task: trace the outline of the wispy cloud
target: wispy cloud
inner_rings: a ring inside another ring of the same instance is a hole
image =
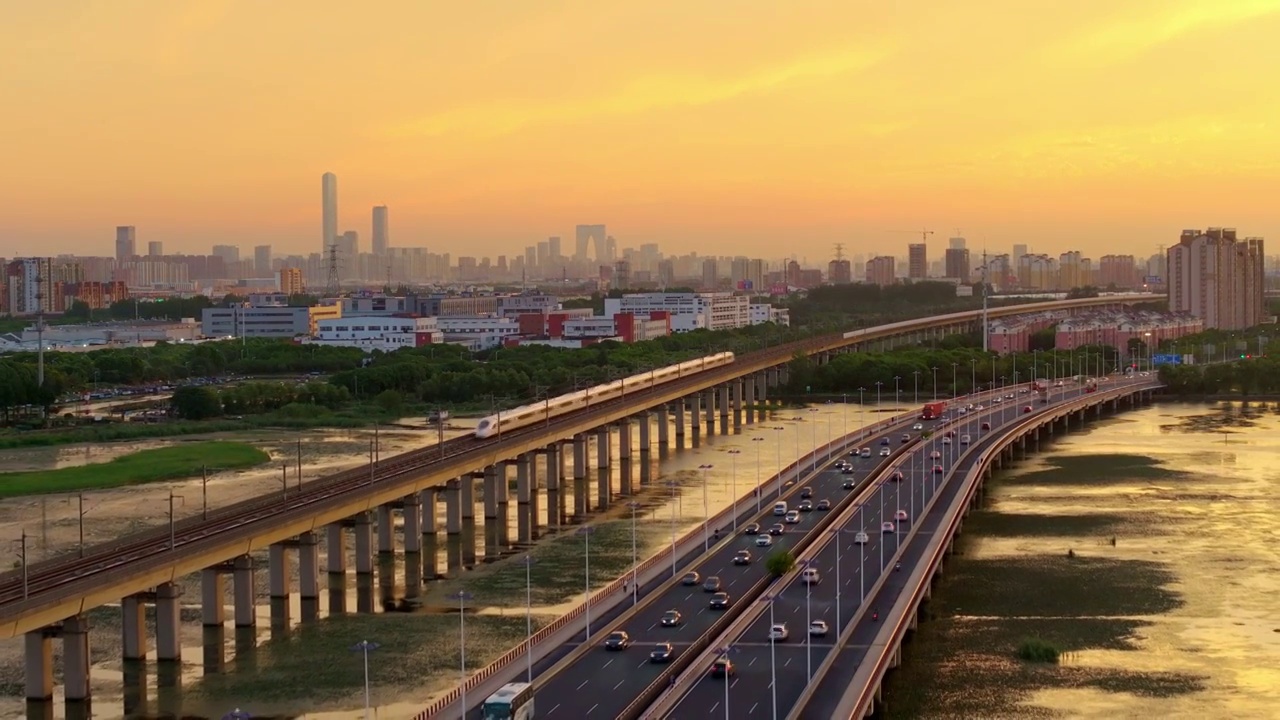
[[[1089,64],[1105,64],[1132,57],[1195,32],[1226,28],[1251,20],[1280,13],[1280,0],[1221,0],[1214,2],[1203,0],[1167,0],[1156,5],[1149,13],[1128,15],[1099,25],[1084,34],[1075,36],[1054,48],[1052,54],[1060,59]]]
[[[436,136],[454,134],[489,136],[505,135],[528,126],[566,123],[601,117],[630,115],[668,108],[702,106],[731,100],[743,96],[765,92],[793,83],[851,75],[865,70],[889,56],[888,46],[863,46],[857,48],[799,58],[749,74],[719,78],[693,74],[666,74],[641,77],[616,91],[596,97],[574,98],[561,101],[543,100],[534,102],[503,100],[443,111],[391,128],[388,133],[397,136]]]

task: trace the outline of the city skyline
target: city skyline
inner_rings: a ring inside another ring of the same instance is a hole
[[[730,27],[712,4],[563,2],[516,9],[387,2],[378,15],[339,5],[318,14],[312,2],[253,7],[224,2],[116,5],[27,4],[12,9],[1,32],[2,93],[20,99],[0,121],[0,133],[16,138],[0,188],[0,256],[106,253],[116,226],[136,226],[140,242],[162,242],[167,253],[205,253],[213,244],[272,245],[278,253],[313,253],[320,210],[314,177],[332,171],[342,182],[335,228],[369,237],[372,207],[395,209],[394,246],[424,246],[454,255],[509,256],[552,235],[570,239],[577,224],[604,223],[621,247],[653,243],[717,255],[778,256],[777,247],[820,263],[838,241],[851,254],[902,256],[911,237],[887,231],[928,228],[930,257],[940,257],[957,227],[973,253],[1012,246],[1148,255],[1177,241],[1171,228],[1200,227],[1208,217],[1270,237],[1280,224],[1270,207],[1280,169],[1274,135],[1263,121],[1280,103],[1275,83],[1258,81],[1280,74],[1280,54],[1268,42],[1280,28],[1280,2],[1253,0],[1213,6],[1197,2],[1085,2],[1033,11],[1012,0],[993,0],[952,10],[852,2],[738,9]],[[1192,40],[1216,47],[1214,64],[1185,49]]]

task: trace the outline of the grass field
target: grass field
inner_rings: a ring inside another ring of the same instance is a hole
[[[0,498],[49,493],[60,493],[116,487],[189,477],[200,473],[202,466],[222,470],[252,467],[268,461],[270,455],[251,445],[237,442],[210,441],[146,450],[116,458],[110,462],[45,471],[0,474]]]

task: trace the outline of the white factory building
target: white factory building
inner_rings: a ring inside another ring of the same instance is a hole
[[[369,352],[376,350],[386,352],[444,342],[444,336],[437,325],[437,318],[426,317],[365,316],[323,320],[318,321],[317,336],[303,339],[303,344],[312,344],[359,348]]]

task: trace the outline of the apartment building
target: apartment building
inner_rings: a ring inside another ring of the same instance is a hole
[[[1236,229],[1211,227],[1204,231],[1196,229],[1182,231],[1179,242],[1167,250],[1169,304],[1170,310],[1184,312],[1203,320],[1206,328],[1231,330],[1248,328],[1262,323],[1265,316],[1264,242],[1260,237],[1238,238]]]

